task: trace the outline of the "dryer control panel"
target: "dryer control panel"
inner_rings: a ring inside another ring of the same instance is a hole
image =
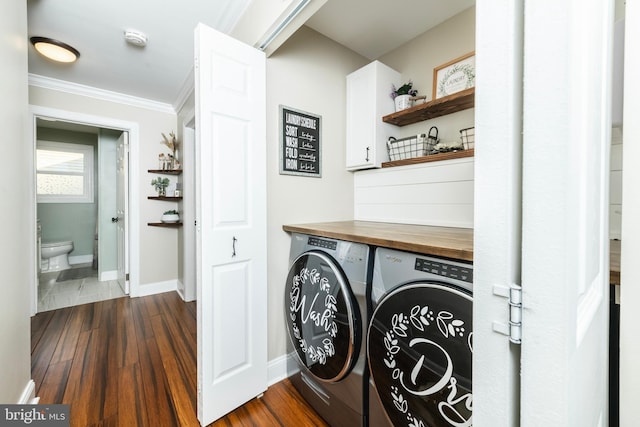
[[[473,283],[473,272],[472,268],[451,264],[444,262],[436,261],[432,259],[426,259],[417,257],[415,261],[415,270],[422,272],[429,273],[444,277],[463,281],[469,283]]]

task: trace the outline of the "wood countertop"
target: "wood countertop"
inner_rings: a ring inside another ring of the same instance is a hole
[[[362,243],[395,249],[468,261],[473,261],[473,229],[416,225],[362,221],[340,221],[294,225],[284,225],[283,230],[290,232],[295,232]]]
[[[395,249],[468,261],[473,261],[473,229],[400,224],[363,221],[338,221],[317,223],[284,225],[283,229],[288,232],[295,232],[362,243]],[[620,285],[620,240],[610,240],[610,284]]]

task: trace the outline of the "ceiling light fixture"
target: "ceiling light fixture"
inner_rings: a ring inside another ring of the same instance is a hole
[[[50,38],[35,36],[30,38],[30,40],[36,50],[45,57],[57,62],[70,63],[76,61],[80,55],[79,51],[73,47],[65,43]]]

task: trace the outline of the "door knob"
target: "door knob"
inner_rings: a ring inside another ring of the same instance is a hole
[[[112,217],[111,219],[112,223],[117,223],[119,220],[119,218],[117,217]]]

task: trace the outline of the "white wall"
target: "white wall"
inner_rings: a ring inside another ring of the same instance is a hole
[[[303,27],[267,60],[267,137],[268,253],[269,361],[285,353],[286,333],[284,326],[284,288],[288,267],[290,236],[281,228],[285,224],[340,220],[349,220],[353,218],[353,175],[345,169],[346,75],[370,62],[307,27]],[[278,152],[279,132],[278,108],[280,104],[322,116],[322,178],[303,177],[279,174]]]
[[[459,160],[380,169],[356,172],[354,219],[361,220],[473,228],[473,188],[474,184],[473,157]],[[380,61],[399,71],[403,76],[402,82],[393,82],[397,86],[412,79],[420,95],[426,95],[429,101],[432,95],[433,68],[473,51],[475,47],[475,6],[453,17],[382,57]],[[432,126],[437,126],[439,139],[444,142],[460,141],[460,129],[474,126],[474,108],[402,127],[396,127],[392,134],[398,138],[422,133],[427,134]]]
[[[419,96],[426,95],[428,101],[432,99],[433,70],[434,68],[475,50],[475,6],[466,10],[424,33],[389,53],[377,59],[400,72],[403,77],[403,82],[396,82],[396,86],[407,81],[412,80]],[[431,126],[436,126],[439,131],[439,138],[443,141],[450,141],[459,140],[459,130],[474,126],[474,108],[438,118],[398,128],[396,137],[404,137],[421,133],[427,133]]]
[[[5,225],[0,233],[0,268],[3,278],[2,296],[0,303],[0,403],[18,403],[31,378],[30,367],[30,260],[31,254],[29,238],[32,215],[25,214],[23,207],[29,205],[30,185],[32,178],[30,172],[27,146],[22,143],[26,138],[26,131],[28,111],[27,68],[27,23],[26,2],[19,0],[12,0],[3,3],[0,19],[0,55],[2,62],[0,69],[0,91],[2,98],[0,105],[0,122],[3,133],[3,165],[0,169],[0,193],[3,197],[4,209],[0,210],[0,222]]]
[[[162,138],[161,134],[176,130],[176,114],[113,102],[95,98],[34,86],[29,86],[29,101],[31,105],[56,109],[136,123],[139,125],[139,164],[131,164],[130,168],[137,168],[140,178],[138,184],[139,199],[140,261],[139,269],[140,273],[139,281],[141,285],[177,280],[178,234],[175,229],[169,229],[146,226],[147,222],[158,222],[163,211],[173,208],[174,204],[158,201],[148,200],[147,197],[155,194],[150,182],[156,175],[147,173],[148,169],[158,169],[158,153],[166,152],[166,147],[161,144]],[[170,177],[173,183],[175,177]]]

